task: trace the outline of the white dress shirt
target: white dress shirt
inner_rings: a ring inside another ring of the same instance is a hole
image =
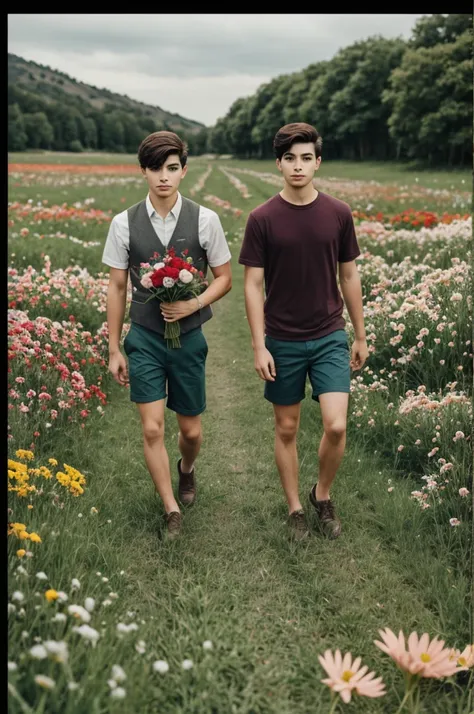
[[[209,208],[200,205],[199,216],[199,242],[202,248],[206,251],[209,267],[217,267],[226,263],[232,258],[218,214]],[[130,236],[127,209],[114,216],[110,225],[101,261],[112,268],[129,269],[129,256]],[[146,201],[146,207],[152,225],[159,239],[166,248],[169,244],[179,217],[182,205],[182,195],[178,192],[177,200],[170,212],[163,218],[156,212],[147,194]]]

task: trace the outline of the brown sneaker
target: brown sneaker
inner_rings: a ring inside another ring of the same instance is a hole
[[[291,537],[295,540],[303,540],[309,536],[309,531],[305,516],[304,511],[300,509],[291,513],[288,517],[288,524],[290,532]]]
[[[181,531],[182,521],[182,514],[178,511],[173,511],[169,513],[166,513],[164,517],[166,522],[167,528],[165,535],[167,539],[172,539],[176,538],[180,535]]]
[[[179,459],[177,465],[179,477],[178,498],[183,505],[191,505],[195,502],[196,496],[196,485],[194,473],[194,469],[189,473],[183,473],[181,470],[181,465],[182,459]]]
[[[316,487],[314,485],[309,494],[309,500],[314,507],[318,516],[321,531],[330,539],[335,539],[341,534],[341,523],[335,513],[334,503],[330,499],[326,500],[317,500],[315,495]]]

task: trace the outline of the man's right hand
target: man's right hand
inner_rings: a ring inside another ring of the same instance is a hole
[[[121,352],[117,351],[109,354],[109,364],[108,369],[112,374],[114,378],[120,385],[125,386],[129,383],[128,373],[127,362],[125,358]]]
[[[254,366],[260,378],[266,381],[275,381],[276,373],[274,360],[270,352],[264,347],[254,350]]]

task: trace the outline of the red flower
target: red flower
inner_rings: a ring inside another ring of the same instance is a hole
[[[163,277],[166,277],[163,273],[164,268],[156,271],[151,275],[151,281],[154,287],[158,287],[162,286],[163,282]]]
[[[180,270],[179,268],[169,265],[161,269],[163,273],[163,277],[170,277],[174,279],[174,280],[178,279]]]
[[[179,270],[183,269],[183,268],[187,267],[187,263],[180,258],[174,257],[169,261],[168,266],[169,267],[176,268]]]

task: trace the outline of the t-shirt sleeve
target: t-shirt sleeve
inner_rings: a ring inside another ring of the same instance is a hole
[[[129,269],[129,248],[130,240],[127,211],[114,216],[110,225],[102,256],[102,262],[110,267],[121,269]]]
[[[338,262],[350,262],[360,255],[361,252],[358,243],[356,235],[353,217],[349,208],[344,216],[338,256]]]
[[[219,216],[216,212],[209,210],[205,210],[201,206],[199,218],[199,237],[200,243],[206,252],[208,265],[212,268],[223,265],[231,260],[231,254]]]
[[[261,228],[253,215],[249,214],[247,221],[239,257],[238,263],[252,267],[265,267],[265,241]]]

